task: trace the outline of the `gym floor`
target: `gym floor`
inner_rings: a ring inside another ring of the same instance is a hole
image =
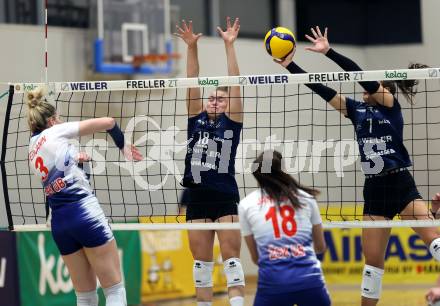
[[[428,305],[424,298],[426,293],[429,288],[427,286],[413,285],[384,285],[381,300],[378,304],[378,306],[426,306]],[[332,300],[332,305],[337,306],[356,306],[360,305],[360,291],[359,286],[328,286]],[[195,306],[195,299],[185,299],[185,300],[169,302],[162,302],[147,304],[145,306]],[[255,283],[251,284],[248,284],[246,288],[245,306],[252,306],[256,289]],[[215,295],[213,306],[229,306],[228,299],[226,294]]]

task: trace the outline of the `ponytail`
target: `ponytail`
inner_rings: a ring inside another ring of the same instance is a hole
[[[45,97],[46,95],[46,89],[43,87],[38,87],[33,90],[26,93],[26,97],[28,109],[27,119],[29,127],[33,133],[42,131],[47,128],[48,119],[56,115],[56,109],[52,104],[48,103]]]
[[[391,94],[395,95],[399,89],[401,94],[406,98],[406,100],[412,104],[414,104],[413,99],[417,93],[417,87],[419,83],[419,80],[399,80],[395,81],[382,81],[382,86],[388,89]],[[418,63],[411,63],[408,67],[408,69],[424,69],[430,67],[426,65]]]

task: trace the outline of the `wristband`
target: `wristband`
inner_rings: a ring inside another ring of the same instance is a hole
[[[125,140],[124,135],[118,125],[115,123],[114,127],[108,130],[107,131],[112,138],[115,144],[119,149],[123,149],[125,145]]]
[[[303,84],[306,86],[326,101],[328,102],[332,100],[337,94],[337,92],[333,89],[322,84],[318,83],[314,84]],[[302,73],[306,73],[306,71],[305,71],[293,62],[291,62],[286,68],[290,73],[295,74]]]
[[[334,49],[330,48],[326,54],[324,55],[333,61],[346,71],[362,71],[362,69],[353,61],[347,57],[335,51]],[[373,94],[377,92],[380,86],[380,83],[376,81],[359,81],[359,83],[368,93]]]

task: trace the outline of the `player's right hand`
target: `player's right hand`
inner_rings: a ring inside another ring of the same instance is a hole
[[[285,58],[281,59],[273,59],[274,62],[279,64],[285,68],[293,61],[293,57],[296,51],[296,47],[295,47],[292,52],[288,54]]]
[[[126,159],[130,161],[141,161],[143,158],[142,154],[139,151],[134,145],[130,144],[126,144],[123,149],[123,153]]]
[[[196,45],[198,40],[202,35],[202,33],[196,34],[193,33],[192,21],[190,20],[188,24],[187,24],[185,20],[182,20],[182,27],[177,24],[176,25],[177,32],[174,33],[174,35],[181,38],[188,46],[188,47]]]

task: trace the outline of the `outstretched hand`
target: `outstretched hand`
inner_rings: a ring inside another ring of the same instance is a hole
[[[273,59],[274,62],[279,64],[285,68],[293,61],[293,57],[296,51],[296,50],[295,46],[291,53],[288,54],[285,58],[281,59]]]
[[[227,16],[226,23],[227,26],[225,31],[222,30],[221,27],[217,27],[217,30],[220,36],[221,36],[225,43],[232,44],[236,39],[238,35],[240,29],[240,25],[239,18],[235,18],[235,20],[233,24],[231,24],[231,18]]]
[[[181,38],[188,46],[188,47],[196,45],[198,40],[202,35],[202,33],[194,34],[193,29],[192,23],[191,19],[187,25],[186,20],[182,20],[182,26],[179,26],[177,23],[176,26],[177,31],[174,35]]]
[[[324,35],[322,34],[320,29],[319,26],[316,26],[316,30],[312,27],[311,30],[313,37],[310,36],[306,34],[305,37],[314,45],[311,47],[307,47],[304,49],[311,51],[319,53],[326,54],[330,48],[330,47],[327,36],[328,30],[329,29],[325,28]]]
[[[122,150],[125,157],[128,161],[141,161],[143,158],[142,154],[139,151],[134,145],[130,144],[126,144]]]
[[[440,212],[439,210],[440,208],[440,193],[438,193],[434,195],[432,199],[432,212],[436,212],[434,213]]]

